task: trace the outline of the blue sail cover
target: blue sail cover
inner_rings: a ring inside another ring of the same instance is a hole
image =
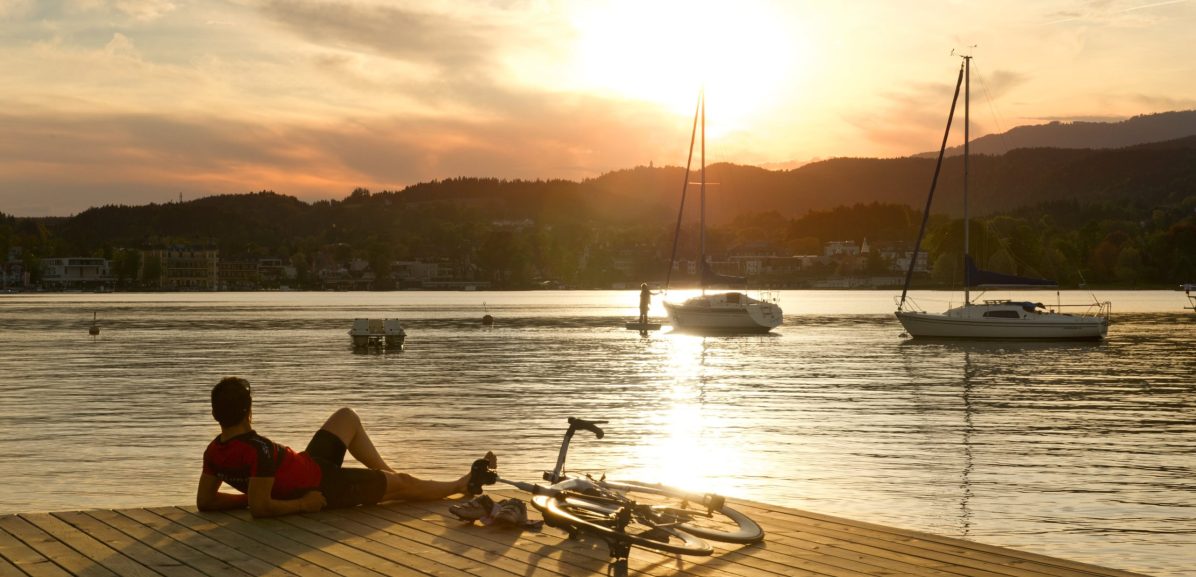
[[[1053,280],[1024,277],[988,271],[977,268],[971,256],[965,254],[965,280],[968,287],[989,288],[1003,287],[1007,288],[1024,287],[1056,287],[1057,283]]]
[[[707,262],[703,262],[702,279],[703,285],[745,286],[746,286],[746,278],[737,276],[721,275],[713,271]]]

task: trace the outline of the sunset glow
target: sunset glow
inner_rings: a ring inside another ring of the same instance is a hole
[[[801,71],[794,66],[802,57],[802,29],[782,29],[781,7],[760,2],[728,4],[715,2],[669,2],[649,3],[623,1],[583,6],[572,19],[579,33],[576,45],[580,87],[622,98],[658,104],[684,118],[692,114],[697,90],[704,85],[709,99],[718,103],[717,115],[711,115],[710,126],[724,132],[745,127],[770,101],[783,86],[790,86],[799,79]]]
[[[502,3],[357,0],[266,0],[183,2],[168,0],[10,0],[0,3],[0,105],[0,210],[15,215],[67,215],[104,203],[134,204],[267,189],[308,200],[344,197],[357,186],[377,190],[460,176],[583,179],[637,165],[683,165],[696,94],[706,87],[709,160],[783,168],[834,156],[897,156],[923,152],[935,147],[957,62],[950,50],[975,46],[975,136],[1053,120],[1119,118],[1196,107],[1192,58],[1184,57],[1196,3],[1060,0],[995,5],[952,2],[736,2],[631,1]]]

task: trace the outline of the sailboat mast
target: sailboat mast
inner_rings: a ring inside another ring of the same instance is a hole
[[[926,230],[933,200],[944,159],[958,99],[964,76],[964,65],[961,63],[953,96],[938,156],[917,238],[914,247],[907,269],[901,297],[898,307],[899,312],[905,305],[917,259]]]
[[[967,264],[970,252],[969,241],[970,231],[968,197],[969,164],[970,120],[970,65],[971,55],[963,56],[965,63],[965,86],[964,129],[963,181],[963,215],[964,237],[964,280],[965,306],[970,305],[970,276]]]
[[[705,295],[706,287],[706,273],[705,232],[706,186],[706,172],[705,151],[706,147],[705,136],[705,107],[704,88],[701,92],[701,171],[700,194],[700,257],[701,261],[700,266],[700,285],[703,295]]]

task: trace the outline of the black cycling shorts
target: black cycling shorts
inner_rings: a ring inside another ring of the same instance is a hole
[[[359,468],[346,468],[342,467],[347,448],[341,439],[329,431],[322,429],[314,434],[305,451],[320,466],[322,474],[320,489],[326,500],[328,508],[342,508],[379,502],[385,494],[387,482],[385,473],[378,470]]]

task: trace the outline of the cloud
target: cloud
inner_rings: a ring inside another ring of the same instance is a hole
[[[953,83],[911,83],[900,89],[878,95],[878,104],[874,109],[856,113],[844,119],[859,131],[866,140],[888,150],[912,150],[936,148],[946,123],[954,87]],[[956,116],[962,116],[962,86],[960,102],[957,106]]]
[[[22,19],[32,13],[34,4],[33,0],[0,0],[0,21]]]
[[[973,81],[979,80],[980,87],[988,99],[995,101],[1028,82],[1030,78],[1026,75],[1017,72],[1006,70],[997,70],[990,75],[985,76],[978,73],[977,67],[973,64]]]
[[[112,5],[114,10],[140,22],[147,22],[155,20],[175,10],[177,6],[169,0],[115,0]]]
[[[1139,0],[1090,0],[1078,9],[1057,11],[1046,15],[1045,25],[1052,25],[1073,23],[1080,24],[1095,24],[1111,26],[1136,28],[1149,26],[1165,18],[1156,9],[1172,5],[1185,3],[1189,0],[1163,0],[1144,4]]]
[[[662,126],[660,111],[585,97],[553,103],[548,96],[531,94],[527,98],[540,104],[536,117],[501,116],[489,121],[454,119],[383,117],[348,119],[335,123],[257,123],[208,117],[181,118],[154,114],[64,115],[29,110],[0,116],[9,137],[0,141],[0,203],[7,213],[21,215],[70,214],[103,204],[120,203],[135,204],[172,198],[180,192],[195,196],[268,189],[310,200],[345,197],[353,188],[392,189],[449,176],[495,176],[503,178],[587,178],[607,170],[662,160],[660,147],[683,142],[682,126]],[[627,138],[645,128],[654,138]]]
[[[103,51],[106,56],[132,59],[137,60],[141,58],[131,39],[118,32],[113,34],[113,38],[105,46]]]
[[[306,41],[324,47],[337,46],[366,50],[374,54],[420,64],[433,63],[443,71],[459,74],[486,69],[493,64],[491,60],[495,47],[496,30],[484,23],[405,9],[395,6],[312,0],[287,1],[269,0],[262,5],[262,13],[270,20],[281,25]]]

